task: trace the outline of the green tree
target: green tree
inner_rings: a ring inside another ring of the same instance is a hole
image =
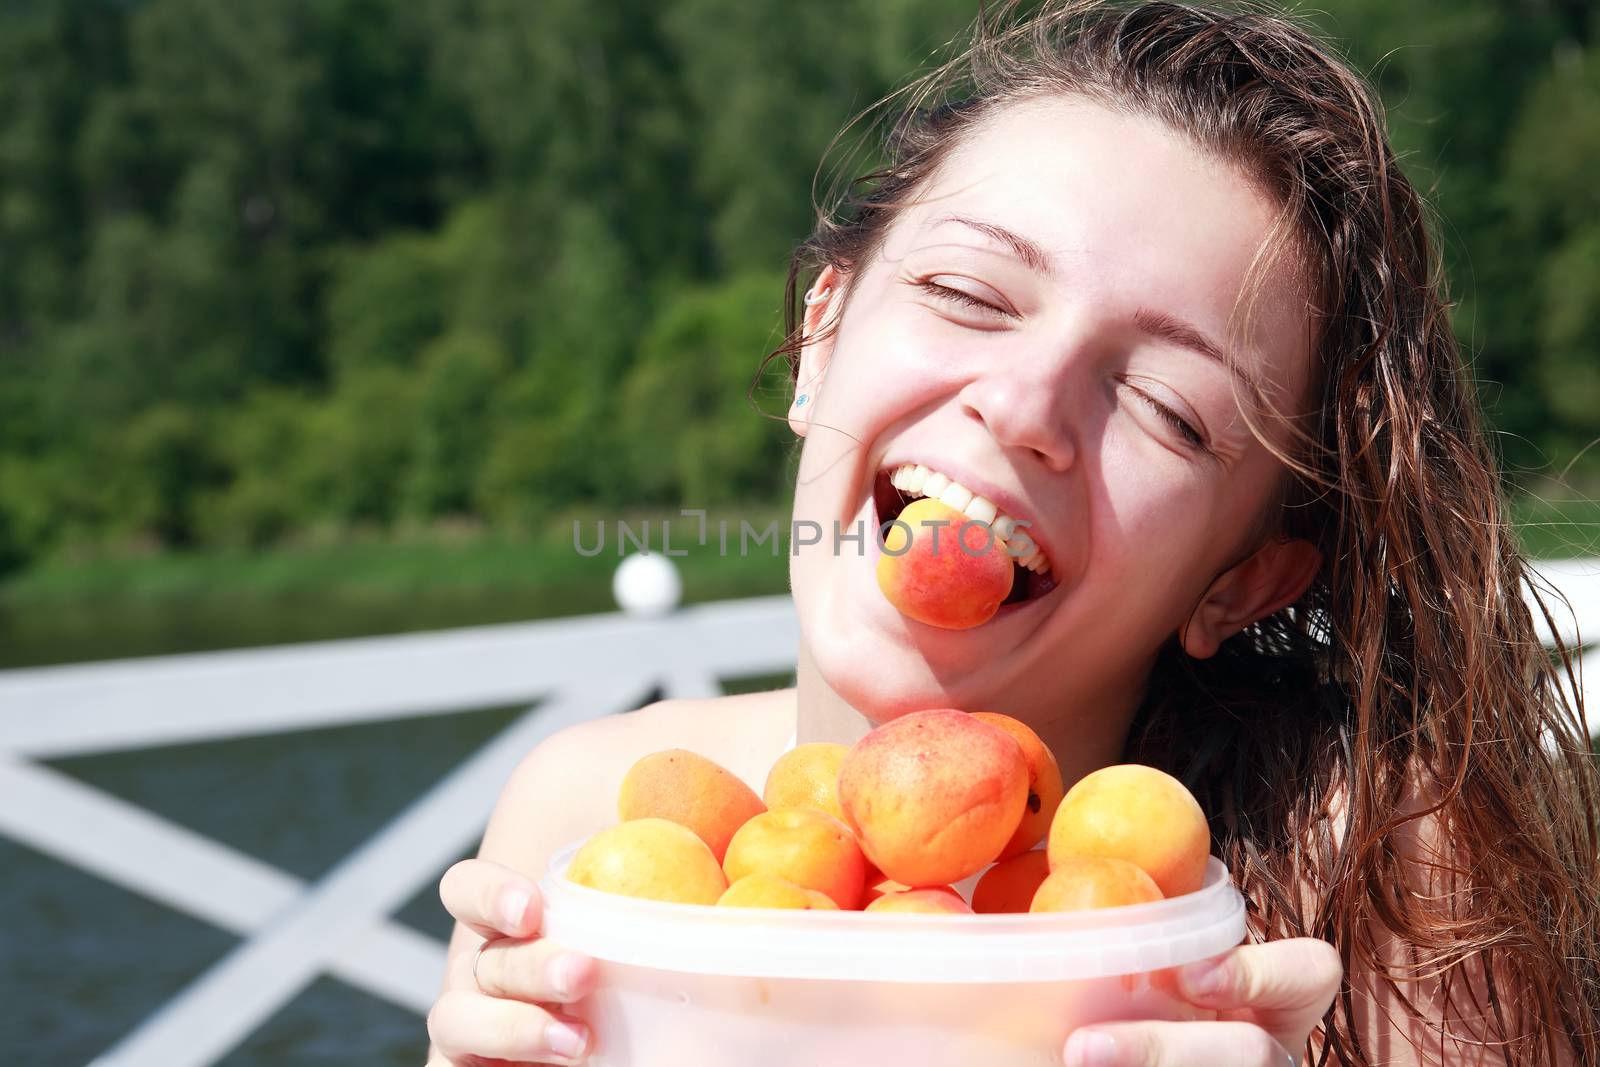
[[[327,500],[316,497],[318,473],[311,469],[316,404],[303,394],[279,388],[256,390],[244,403],[227,411],[214,429],[214,447],[223,469],[216,488],[197,503],[197,521],[207,542],[233,547],[258,547],[270,544],[324,513]]]
[[[492,434],[491,417],[495,398],[507,375],[508,357],[494,341],[477,335],[452,334],[436,342],[424,355],[418,384],[416,457],[408,479],[406,495],[412,513],[427,517],[469,513],[475,484]]]
[[[333,268],[328,282],[326,339],[329,362],[336,372],[379,366],[410,367],[417,363],[421,350],[439,335],[444,326],[450,276],[439,256],[437,238],[432,235],[399,233],[368,244],[333,253]]]
[[[667,504],[686,502],[694,506],[782,497],[787,477],[783,450],[789,430],[781,421],[766,417],[746,398],[762,360],[781,340],[778,315],[779,279],[769,274],[750,274],[719,285],[685,289],[662,303],[662,312],[641,341],[639,358],[622,384],[618,420],[632,429],[627,456],[641,497]],[[769,400],[782,393],[776,369],[756,397]]]
[[[310,415],[302,477],[316,509],[314,513],[346,525],[387,525],[402,513],[403,491],[415,462],[421,393],[415,375],[390,367],[360,369],[342,378],[338,390]]]

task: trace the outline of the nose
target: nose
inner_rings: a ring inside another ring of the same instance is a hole
[[[1040,378],[1003,370],[983,375],[964,386],[958,395],[963,411],[983,424],[1001,446],[1031,451],[1048,470],[1058,473],[1068,470],[1076,460],[1077,446],[1058,390]]]

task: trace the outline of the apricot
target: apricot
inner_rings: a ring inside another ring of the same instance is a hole
[[[989,528],[934,498],[922,498],[909,503],[883,535],[883,550],[875,567],[880,590],[897,610],[916,621],[947,629],[967,629],[989,621],[1011,590],[1015,563]]]
[[[1001,860],[982,876],[974,887],[972,897],[972,910],[977,913],[1024,913],[1029,911],[1036,892],[1050,872],[1047,852],[1042,849],[1024,852]]]
[[[1026,810],[1016,832],[1000,854],[999,859],[1004,860],[1026,852],[1045,837],[1064,792],[1063,779],[1055,756],[1030,727],[1014,718],[996,712],[973,712],[973,717],[1003,730],[1012,736],[1021,747],[1028,767],[1028,793]]]
[[[710,759],[684,749],[669,749],[645,756],[632,765],[619,789],[618,816],[624,822],[644,818],[664,818],[689,828],[706,843],[720,864],[730,839],[748,819],[766,809],[761,799],[740,778]]]
[[[840,801],[868,859],[887,877],[909,886],[934,886],[961,881],[994,859],[1012,838],[1026,808],[1028,785],[1027,764],[1019,744],[1006,732],[955,709],[936,709],[906,714],[874,729],[851,748],[839,770]]]
[[[839,803],[837,783],[839,767],[850,747],[837,743],[818,742],[799,745],[781,756],[770,769],[763,791],[763,799],[768,809],[787,807],[808,807],[820,810],[842,821],[846,819]]]
[[[885,912],[939,914],[972,914],[973,910],[954,889],[946,886],[914,888],[886,893],[867,905],[866,912]]]
[[[1030,912],[1058,912],[1113,907],[1157,901],[1164,898],[1157,884],[1144,870],[1129,861],[1112,858],[1086,856],[1070,856],[1052,867],[1049,875],[1039,886],[1029,907]]]
[[[737,831],[730,842],[722,865],[730,883],[759,872],[776,875],[804,888],[816,890],[829,896],[841,909],[852,910],[858,908],[865,882],[865,861],[857,841],[845,824],[821,811],[799,807],[770,810],[754,816]]]
[[[794,909],[805,910],[838,910],[838,905],[825,893],[803,887],[771,873],[759,872],[746,876],[732,883],[716,902],[718,906],[729,907]]]
[[[914,887],[887,877],[873,867],[869,861],[865,882],[865,887],[862,899],[863,909],[872,902],[889,893],[904,891]]]
[[[1209,826],[1199,804],[1183,784],[1166,773],[1145,765],[1125,764],[1103,768],[1086,776],[1069,790],[1057,810],[1050,829],[1048,850],[1052,872],[1070,856],[1089,856],[1127,860],[1146,871],[1167,898],[1199,890],[1204,878],[1210,846]]]
[[[580,847],[568,866],[566,878],[579,885],[631,897],[694,904],[714,904],[727,888],[727,881],[711,850],[699,836],[679,823],[659,818],[644,818],[616,824],[593,835]]]
[[[920,888],[927,888],[944,890],[961,895],[953,886],[912,886],[887,877],[869,863],[867,867],[866,883],[861,905],[865,911],[871,903],[884,896]]]

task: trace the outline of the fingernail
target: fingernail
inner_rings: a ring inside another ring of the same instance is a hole
[[[1079,1030],[1068,1039],[1065,1056],[1066,1067],[1115,1067],[1117,1060],[1117,1047],[1113,1037],[1103,1032],[1088,1030]]]
[[[555,1020],[546,1027],[546,1041],[551,1052],[566,1058],[577,1058],[584,1054],[588,1041],[588,1034],[586,1028]]]
[[[578,987],[587,964],[587,957],[570,953],[558,957],[552,966],[552,982],[558,994],[565,996],[572,996]]]
[[[1192,993],[1199,996],[1212,996],[1222,993],[1226,984],[1226,975],[1224,965],[1216,961],[1204,961],[1185,966],[1182,977],[1184,986]]]
[[[501,907],[505,933],[515,933],[520,932],[525,914],[531,899],[530,894],[524,890],[510,890],[503,895]]]

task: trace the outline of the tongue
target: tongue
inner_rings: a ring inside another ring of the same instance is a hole
[[[1013,562],[986,526],[933,498],[923,498],[910,503],[887,528],[876,570],[878,585],[892,606],[911,619],[945,629],[967,629],[990,620],[1013,587]]]

